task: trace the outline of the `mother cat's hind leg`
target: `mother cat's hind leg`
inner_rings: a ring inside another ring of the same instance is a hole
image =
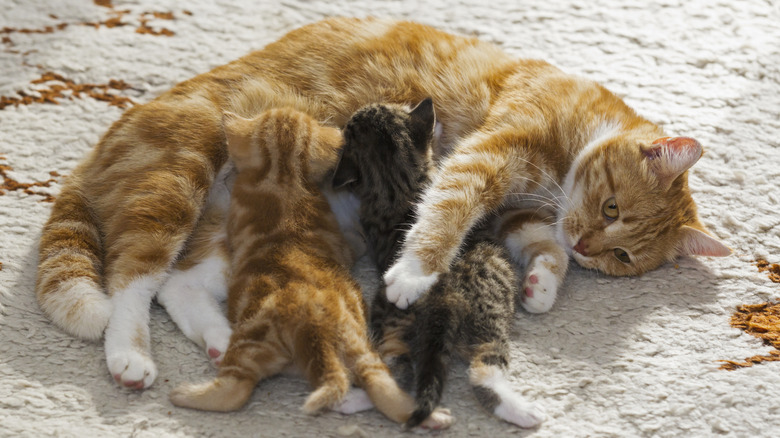
[[[228,347],[232,330],[220,303],[226,299],[227,293],[226,275],[227,263],[225,257],[215,252],[188,269],[174,269],[168,281],[164,284],[157,297],[158,302],[165,308],[171,318],[188,338],[201,347],[216,366],[220,364]]]
[[[549,311],[552,307],[557,297],[558,289],[562,285],[568,266],[568,256],[565,251],[555,240],[555,228],[551,219],[533,211],[523,210],[513,210],[505,213],[498,218],[497,226],[499,238],[509,250],[514,261],[526,267],[523,283],[518,300],[520,305],[527,311],[531,313],[541,313]]]
[[[207,194],[217,172],[226,159],[220,113],[206,99],[190,99],[172,104],[156,101],[131,109],[109,131],[98,146],[100,167],[88,176],[93,183],[96,214],[102,219],[102,231],[104,238],[104,270],[105,286],[111,298],[113,310],[105,333],[105,351],[109,372],[120,385],[135,389],[142,389],[150,386],[156,378],[157,370],[151,355],[149,327],[149,314],[151,301],[167,278],[172,265],[182,250],[202,212]]]

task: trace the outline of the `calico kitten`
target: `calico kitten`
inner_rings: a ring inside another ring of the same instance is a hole
[[[376,295],[371,314],[372,334],[384,359],[403,367],[415,363],[417,408],[406,425],[412,428],[429,416],[441,399],[451,355],[456,352],[470,361],[469,378],[478,401],[490,412],[521,427],[534,427],[545,418],[540,409],[511,390],[505,375],[509,364],[509,337],[518,293],[517,280],[506,250],[491,241],[492,232],[478,229],[467,240],[462,254],[421,299],[403,311],[389,304],[383,291]],[[354,191],[360,200],[360,218],[375,259],[382,272],[389,266],[399,250],[404,228],[414,221],[414,205],[428,180],[432,165],[431,145],[434,135],[435,118],[431,99],[426,99],[409,112],[398,106],[373,104],[360,110],[348,121],[344,131],[345,145],[334,178],[334,186]]]
[[[229,155],[237,168],[227,219],[227,244],[231,269],[228,292],[228,317],[234,329],[216,379],[206,384],[180,386],[171,393],[171,401],[178,406],[207,410],[229,411],[238,409],[246,403],[258,381],[278,373],[290,364],[300,369],[316,389],[306,400],[302,410],[313,414],[325,408],[336,408],[343,399],[352,381],[365,389],[380,411],[395,421],[406,422],[411,412],[412,399],[398,387],[378,355],[371,348],[367,334],[361,290],[347,272],[354,259],[338,228],[338,224],[317,184],[332,167],[342,140],[338,129],[321,126],[308,115],[284,107],[268,111],[250,120],[231,114],[224,116]]]
[[[416,222],[406,236],[398,259],[386,274],[387,296],[403,308],[448,271],[471,229],[491,213],[505,214],[499,229],[514,258],[529,261],[523,283],[526,308],[544,312],[551,307],[568,265],[567,253],[582,265],[613,275],[637,275],[679,255],[727,255],[730,250],[705,232],[688,188],[686,172],[702,154],[701,145],[689,137],[669,137],[661,128],[639,116],[616,96],[592,81],[568,75],[544,61],[515,59],[490,43],[449,34],[420,24],[380,19],[333,18],[297,29],[263,49],[179,84],[153,101],[128,109],[68,178],[56,200],[41,237],[36,292],[39,305],[54,323],[76,336],[97,340],[105,333],[105,351],[109,371],[123,387],[147,388],[158,375],[149,347],[149,305],[188,246],[212,201],[210,196],[228,158],[220,121],[225,110],[247,116],[288,105],[339,128],[361,106],[374,102],[413,103],[431,95],[437,104],[443,129],[433,156],[438,166],[422,197]],[[552,223],[529,213],[542,208],[555,219]],[[535,248],[548,248],[540,260]],[[213,259],[205,258],[192,263],[211,263]]]

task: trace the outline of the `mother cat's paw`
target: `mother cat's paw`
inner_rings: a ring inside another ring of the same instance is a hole
[[[422,263],[416,256],[404,255],[385,273],[384,279],[386,286],[386,295],[389,302],[394,303],[399,309],[405,309],[414,302],[435,283],[439,276],[439,273],[425,274],[422,269]]]
[[[549,311],[552,307],[556,299],[559,282],[558,278],[550,269],[545,266],[545,262],[552,262],[552,260],[546,260],[544,256],[539,256],[527,267],[525,278],[521,292],[521,304],[524,309],[531,313],[543,313]]]
[[[147,388],[152,385],[157,376],[157,371],[156,366],[151,358],[144,354],[134,351],[126,351],[113,354],[107,357],[107,362],[109,370],[115,381],[120,385],[127,388],[139,390]]]

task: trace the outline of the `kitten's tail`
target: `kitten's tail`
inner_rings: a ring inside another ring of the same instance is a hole
[[[36,296],[40,307],[53,322],[67,332],[81,338],[96,340],[101,337],[110,317],[112,310],[110,299],[103,289],[101,276],[103,247],[99,227],[83,193],[77,169],[57,197],[50,217],[42,231],[39,252],[39,262],[36,284]]]
[[[417,371],[417,379],[416,408],[406,423],[406,428],[413,428],[425,421],[436,408],[441,400],[449,363],[452,353],[452,347],[457,330],[456,319],[453,314],[454,310],[445,305],[434,308],[428,307],[421,319],[419,329],[416,367]]]
[[[245,404],[251,395],[254,388],[257,383],[257,379],[251,378],[244,378],[233,375],[223,375],[209,382],[200,384],[184,384],[174,389],[169,395],[170,401],[176,406],[200,410],[226,412],[238,410]]]
[[[400,423],[407,421],[413,409],[414,401],[410,395],[403,391],[392,377],[387,367],[376,353],[372,351],[367,351],[358,357],[353,368],[357,385],[363,388],[376,408],[393,421]]]

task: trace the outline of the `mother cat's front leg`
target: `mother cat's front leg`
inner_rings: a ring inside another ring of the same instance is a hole
[[[551,309],[557,297],[558,290],[562,284],[567,271],[569,258],[565,250],[555,239],[554,216],[547,216],[538,209],[528,210],[508,210],[499,216],[494,224],[499,239],[509,250],[514,261],[525,268],[524,280],[518,299],[520,305],[529,313],[543,313]]]
[[[442,162],[417,209],[417,221],[407,234],[400,257],[385,275],[387,299],[402,309],[414,302],[435,282],[440,274],[448,271],[451,262],[455,259],[468,232],[487,215],[500,207],[509,193],[523,193],[533,180],[525,176],[536,172],[525,155],[533,136],[516,128],[512,130],[494,132],[490,134],[479,133],[470,137]]]

